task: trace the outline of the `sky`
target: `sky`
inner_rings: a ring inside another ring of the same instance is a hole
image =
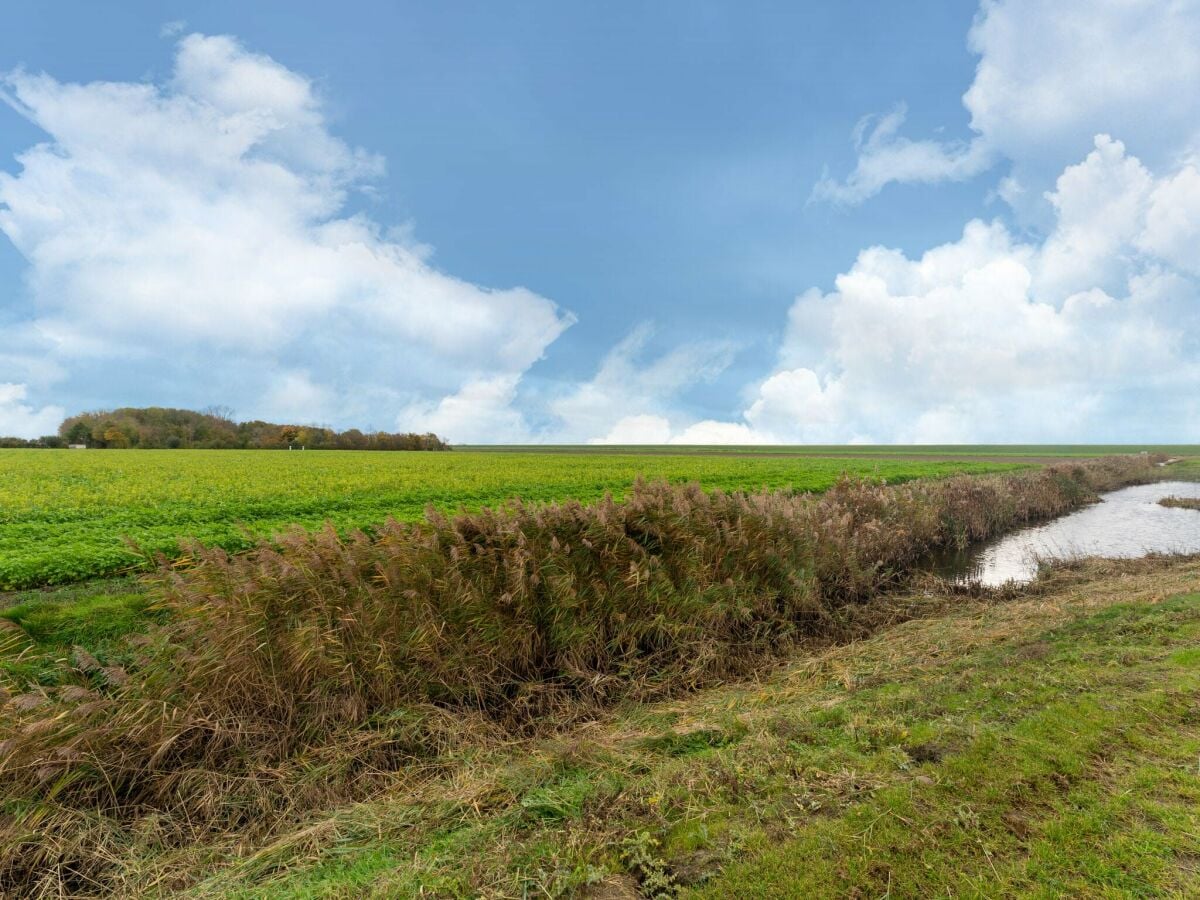
[[[1200,0],[766,3],[388,2],[68,2],[11,0],[0,17],[0,434],[40,436],[72,412],[126,406],[231,407],[237,417],[376,430],[434,431],[456,443],[736,443],[1200,442]]]

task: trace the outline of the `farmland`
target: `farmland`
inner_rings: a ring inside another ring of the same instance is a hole
[[[1068,444],[1046,445],[1021,444],[819,445],[731,445],[564,445],[542,446],[516,445],[480,445],[461,448],[475,452],[523,452],[536,453],[665,455],[787,457],[816,458],[963,460],[997,459],[1002,460],[1043,461],[1131,454],[1143,451],[1175,457],[1191,457],[1200,453],[1200,448],[1194,445],[1118,444]]]
[[[391,517],[405,522],[420,519],[429,505],[446,512],[499,505],[515,497],[528,502],[575,499],[586,502],[625,494],[638,476],[677,483],[697,480],[706,489],[788,488],[799,491],[823,491],[845,473],[894,483],[920,477],[1010,470],[1020,464],[972,460],[827,459],[768,455],[715,456],[587,453],[477,452],[379,454],[342,451],[303,452],[147,450],[74,452],[0,450],[0,589],[70,582],[126,570],[141,560],[124,542],[127,537],[146,550],[173,553],[182,537],[232,549],[249,547],[255,536],[268,536],[296,524],[313,529],[328,521],[340,529],[371,527]]]
[[[0,455],[4,539],[25,583],[78,582],[8,593],[0,618],[0,793],[14,812],[0,825],[0,892],[6,895],[387,896],[825,896],[869,884],[872,894],[1077,893],[1142,884],[1191,894],[1198,780],[1180,766],[1195,754],[1196,558],[1088,563],[1052,570],[1030,589],[971,592],[930,576],[927,554],[1063,515],[1120,486],[1162,479],[1167,453],[1032,465],[1055,447],[971,454],[827,459],[793,454],[542,452],[391,453],[234,451],[16,451]],[[183,535],[247,551],[231,556],[200,548],[172,575],[82,579],[138,562],[120,535],[168,549]],[[512,497],[534,503],[411,524],[426,510],[501,506]],[[252,539],[326,521],[367,536],[296,531],[274,542]],[[1190,460],[1170,466],[1170,480],[1200,476]],[[1115,841],[1092,854],[1098,829]],[[1148,783],[1153,797],[1130,801]]]
[[[1194,690],[1194,597],[1166,604],[1163,616],[1131,608],[1110,629],[1092,607],[1092,581],[1114,572],[1103,591],[1119,606],[1135,586],[1148,604],[1195,591],[1194,559],[1076,570],[1018,608],[1003,593],[974,598],[920,573],[928,550],[1001,533],[1087,505],[1100,491],[1159,478],[1158,458],[1127,457],[882,486],[850,481],[820,493],[709,494],[687,485],[635,485],[623,502],[566,503],[379,526],[369,538],[297,533],[231,557],[201,549],[178,575],[81,584],[13,595],[0,620],[0,683],[7,697],[0,723],[0,792],[15,812],[0,826],[0,893],[29,896],[192,894],[215,896],[536,896],[676,897],[698,888],[713,896],[845,894],[840,879],[897,881],[911,897],[996,876],[1021,889],[1071,882],[1076,873],[1023,867],[1026,838],[1054,847],[1087,843],[1087,833],[1055,829],[1066,784],[1129,841],[1143,841],[1142,815],[1187,826],[1194,779],[1179,783],[1181,801],[1135,810],[1070,773],[1088,772],[1099,747],[1140,752],[1149,776],[1169,785],[1179,748],[1120,746],[1124,726],[1190,724],[1189,711],[1161,694]],[[1185,890],[1163,867],[1196,848],[1186,836],[1160,846],[1131,877]],[[935,821],[949,842],[907,849],[889,813]],[[1031,769],[1019,750],[1045,725],[1056,754]],[[1121,678],[1116,660],[1137,660],[1154,678]],[[871,863],[881,851],[895,853],[885,872]],[[813,872],[789,868],[793,857],[814,860]],[[1013,841],[1003,829],[1019,813],[1021,831]],[[1079,702],[1083,686],[1098,691],[1094,705]],[[911,618],[931,624],[888,633]],[[926,865],[902,868],[914,851]]]

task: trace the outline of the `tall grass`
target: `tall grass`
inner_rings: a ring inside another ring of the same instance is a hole
[[[307,809],[365,794],[399,768],[478,734],[554,726],[601,704],[683,690],[741,672],[803,635],[834,631],[840,608],[902,583],[930,551],[1068,512],[1108,489],[1156,477],[1154,459],[1121,456],[1004,476],[951,478],[889,487],[844,480],[824,494],[702,492],[698,487],[639,483],[627,501],[522,505],[447,518],[431,511],[425,524],[388,523],[373,536],[294,531],[239,557],[195,545],[187,570],[161,569],[156,584],[161,600],[175,611],[173,621],[144,638],[137,664],[123,670],[76,652],[76,683],[9,698],[0,725],[0,795],[6,800],[0,828],[0,891],[47,894],[115,890],[116,862],[141,848],[177,847],[216,831],[260,831]]]

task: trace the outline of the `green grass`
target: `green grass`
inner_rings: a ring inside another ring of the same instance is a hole
[[[325,815],[229,867],[213,852],[209,864],[220,867],[200,893],[241,897],[414,896],[692,896],[696,897],[1195,896],[1200,890],[1200,711],[1200,594],[1177,591],[1200,580],[1200,562],[1117,563],[1061,575],[1039,594],[998,605],[935,597],[910,598],[905,610],[919,617],[862,643],[799,659],[761,684],[728,686],[671,703],[631,707],[593,726],[555,738],[465,753],[403,783],[390,796]]]
[[[1200,457],[1200,445],[1111,444],[1099,445],[948,444],[944,445],[609,445],[474,445],[463,449],[481,452],[565,453],[598,455],[611,454],[736,456],[745,455],[764,457],[777,456],[839,458],[921,458],[944,459],[1002,458],[1042,460],[1120,455],[1142,452],[1161,453],[1175,457]]]
[[[1195,706],[1200,667],[1192,649],[1172,649],[1200,639],[1200,595],[1193,594],[1153,608],[1119,606],[1040,636],[1046,654],[1036,666],[1015,660],[1011,651],[986,654],[972,661],[988,674],[934,694],[932,706],[952,716],[974,706],[982,727],[939,765],[923,767],[932,783],[888,785],[840,815],[802,829],[802,833],[732,866],[696,895],[707,897],[805,897],[858,890],[866,895],[919,896],[1150,896],[1167,888],[1199,890],[1200,874],[1193,864],[1200,850],[1200,719]]]
[[[0,672],[18,686],[58,684],[68,674],[62,662],[70,657],[75,647],[82,647],[105,663],[120,663],[128,651],[121,641],[127,635],[145,630],[153,624],[164,620],[164,614],[154,606],[152,600],[134,579],[123,578],[94,581],[49,589],[20,592],[5,596],[6,605],[0,611],[0,620],[15,624],[20,630],[9,628],[0,633],[5,652],[0,653]]]
[[[1193,481],[1200,480],[1200,454],[1183,458],[1169,467],[1170,477],[1182,480],[1188,480]]]
[[[175,552],[180,537],[240,550],[253,544],[251,535],[268,536],[295,524],[313,528],[329,520],[340,528],[369,527],[387,519],[417,520],[430,504],[444,511],[498,505],[514,497],[528,501],[595,500],[607,493],[623,495],[638,476],[675,482],[698,481],[707,489],[789,488],[822,491],[844,473],[896,481],[961,472],[1003,471],[1017,464],[976,461],[687,456],[477,452],[421,453],[214,451],[68,451],[0,450],[0,590],[74,581],[120,572],[145,562],[123,542],[126,536],[148,551]]]
[[[572,896],[694,895],[707,897],[1004,895],[1141,896],[1200,895],[1200,723],[1195,699],[1200,690],[1200,565],[1154,562],[1119,564],[1111,579],[1092,571],[1082,586],[1069,573],[1038,595],[1002,607],[936,595],[875,601],[919,618],[859,645],[804,658],[761,684],[728,686],[669,703],[627,707],[588,727],[556,737],[463,748],[401,773],[387,795],[356,806],[314,811],[312,821],[264,846],[248,846],[230,835],[167,852],[154,845],[152,821],[119,846],[136,882],[147,873],[216,896]],[[396,454],[147,451],[90,453],[0,451],[0,583],[39,583],[119,570],[137,559],[120,545],[120,533],[165,550],[183,533],[236,548],[248,542],[240,528],[267,534],[291,522],[349,527],[420,515],[428,501],[444,509],[492,505],[511,495],[540,500],[622,494],[637,473],[723,488],[766,486],[820,491],[845,471],[892,480],[1009,468],[978,447],[973,464],[949,461],[930,459],[832,459],[779,455],[632,455],[516,452]],[[132,650],[122,640],[163,616],[131,578],[0,595],[1,643],[0,670],[9,686],[58,684],[80,646],[106,666],[123,666]],[[1170,477],[1200,477],[1197,459],[1173,466]]]

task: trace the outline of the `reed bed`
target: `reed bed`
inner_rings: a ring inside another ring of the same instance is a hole
[[[1171,496],[1162,499],[1158,501],[1160,505],[1170,508],[1178,508],[1185,509],[1200,510],[1200,498],[1192,498]]]
[[[1092,501],[1098,492],[1158,477],[1154,457],[1114,457],[1001,476],[961,476],[887,487],[844,479],[824,494],[704,492],[697,487],[640,482],[626,501],[507,506],[448,518],[431,510],[424,524],[389,522],[372,535],[293,531],[239,556],[200,546],[188,547],[186,569],[163,566],[155,577],[155,594],[173,611],[172,621],[140,639],[131,664],[121,668],[76,651],[71,683],[7,697],[0,723],[0,893],[57,895],[120,891],[123,862],[238,831],[248,842],[307,812],[363,796],[463,743],[560,726],[605,704],[690,689],[744,672],[807,635],[836,633],[843,609],[906,582],[930,552],[1059,515]]]

